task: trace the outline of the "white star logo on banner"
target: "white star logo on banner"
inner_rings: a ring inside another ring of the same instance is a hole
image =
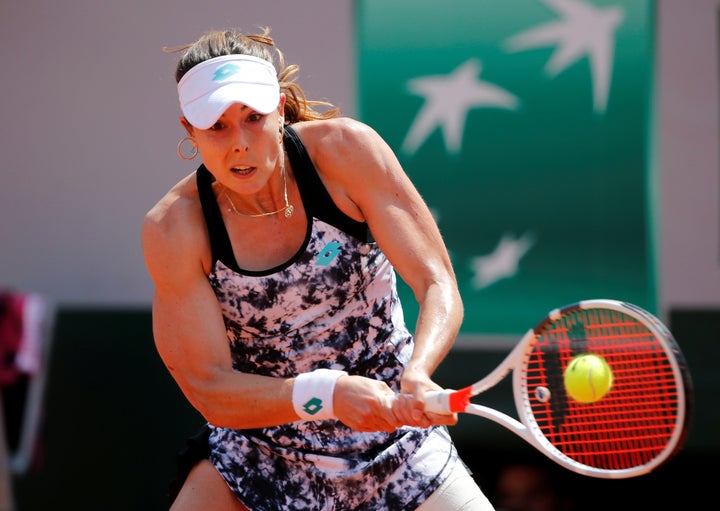
[[[540,0],[556,11],[563,19],[548,23],[511,37],[507,42],[508,48],[512,51],[558,45],[546,67],[546,71],[552,78],[570,66],[586,54],[589,58],[593,83],[594,110],[598,113],[604,113],[607,107],[614,55],[614,33],[624,18],[624,10],[617,6],[601,9],[578,0]]]
[[[502,279],[513,277],[517,274],[520,260],[530,249],[535,243],[533,235],[527,233],[517,239],[509,234],[503,234],[493,252],[485,256],[474,257],[470,264],[474,274],[472,285],[477,290],[485,288]]]
[[[513,110],[517,108],[518,101],[515,96],[496,86],[478,79],[482,64],[476,59],[470,59],[448,75],[437,75],[418,77],[408,81],[408,88],[411,93],[425,97],[425,103],[414,120],[402,145],[402,151],[407,154],[414,154],[436,128],[441,127],[447,152],[451,154],[460,154],[465,123],[469,109],[484,107],[503,108]]]

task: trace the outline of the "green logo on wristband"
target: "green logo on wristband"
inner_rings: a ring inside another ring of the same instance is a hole
[[[314,415],[319,412],[322,408],[322,400],[316,397],[313,397],[304,404],[303,407],[304,411],[310,415]]]

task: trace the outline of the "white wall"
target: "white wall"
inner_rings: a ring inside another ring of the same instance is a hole
[[[3,0],[0,4],[0,177],[0,287],[45,293],[64,306],[148,306],[152,290],[142,259],[139,230],[143,215],[168,188],[197,165],[179,160],[174,151],[182,135],[173,78],[176,55],[164,54],[160,48],[190,42],[207,29],[233,27],[249,30],[268,24],[289,61],[301,64],[300,82],[312,98],[332,100],[351,116],[355,111],[354,78],[353,2],[349,0],[257,1],[204,0]],[[658,70],[659,101],[657,158],[661,175],[661,305],[720,305],[720,258],[718,128],[717,20],[720,0],[658,0],[661,65]]]
[[[208,29],[234,27],[250,31],[267,24],[289,62],[300,63],[300,81],[311,98],[330,99],[349,114],[353,113],[351,2],[320,0],[287,1],[173,0],[1,0],[0,5],[0,157],[0,288],[44,292],[60,303],[85,306],[149,304],[152,289],[141,254],[139,229],[144,214],[172,184],[195,169],[197,162],[181,162],[176,155],[176,144],[182,136],[173,76],[177,55],[163,53],[161,48],[191,42]]]
[[[660,249],[661,303],[665,311],[669,306],[692,307],[720,307],[720,169],[719,150],[720,130],[719,36],[720,0],[661,0],[658,19],[660,61],[657,72],[659,99],[658,120],[660,128],[657,149],[661,182]]]

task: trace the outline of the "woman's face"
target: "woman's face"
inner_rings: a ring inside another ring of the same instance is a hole
[[[258,192],[267,182],[270,176],[279,164],[282,149],[281,134],[285,97],[282,93],[277,110],[265,115],[259,113],[240,103],[235,103],[228,108],[212,127],[204,130],[189,125],[185,119],[180,120],[196,142],[204,164],[220,183],[239,194],[252,194]]]

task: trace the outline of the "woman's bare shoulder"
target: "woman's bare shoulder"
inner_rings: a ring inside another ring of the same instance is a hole
[[[305,144],[314,149],[335,150],[340,150],[349,143],[361,143],[374,140],[378,135],[369,125],[349,117],[338,117],[333,119],[302,122],[292,125]]]
[[[173,260],[181,254],[198,256],[202,253],[197,250],[205,245],[206,234],[203,228],[203,220],[201,207],[193,173],[179,182],[168,191],[146,214],[142,224],[142,239],[143,251],[148,264],[157,263],[162,264]]]
[[[197,188],[194,181],[194,173],[184,178],[176,184],[159,199],[145,215],[144,225],[151,226],[160,229],[169,229],[178,221],[186,220],[185,216],[191,214],[192,211],[198,207],[199,203]]]
[[[392,152],[388,146],[375,130],[362,122],[349,118],[336,118],[329,120],[313,121],[299,124],[296,131],[303,142],[325,186],[338,207],[346,214],[359,221],[364,221],[366,217],[361,208],[362,197],[373,192],[376,186],[384,186],[388,169],[394,159]]]
[[[374,167],[391,151],[389,147],[376,131],[365,123],[345,116],[328,120],[312,121],[298,124],[296,130],[321,175],[327,175],[341,177],[338,173],[342,174],[350,172],[356,181],[357,172],[369,167]]]

